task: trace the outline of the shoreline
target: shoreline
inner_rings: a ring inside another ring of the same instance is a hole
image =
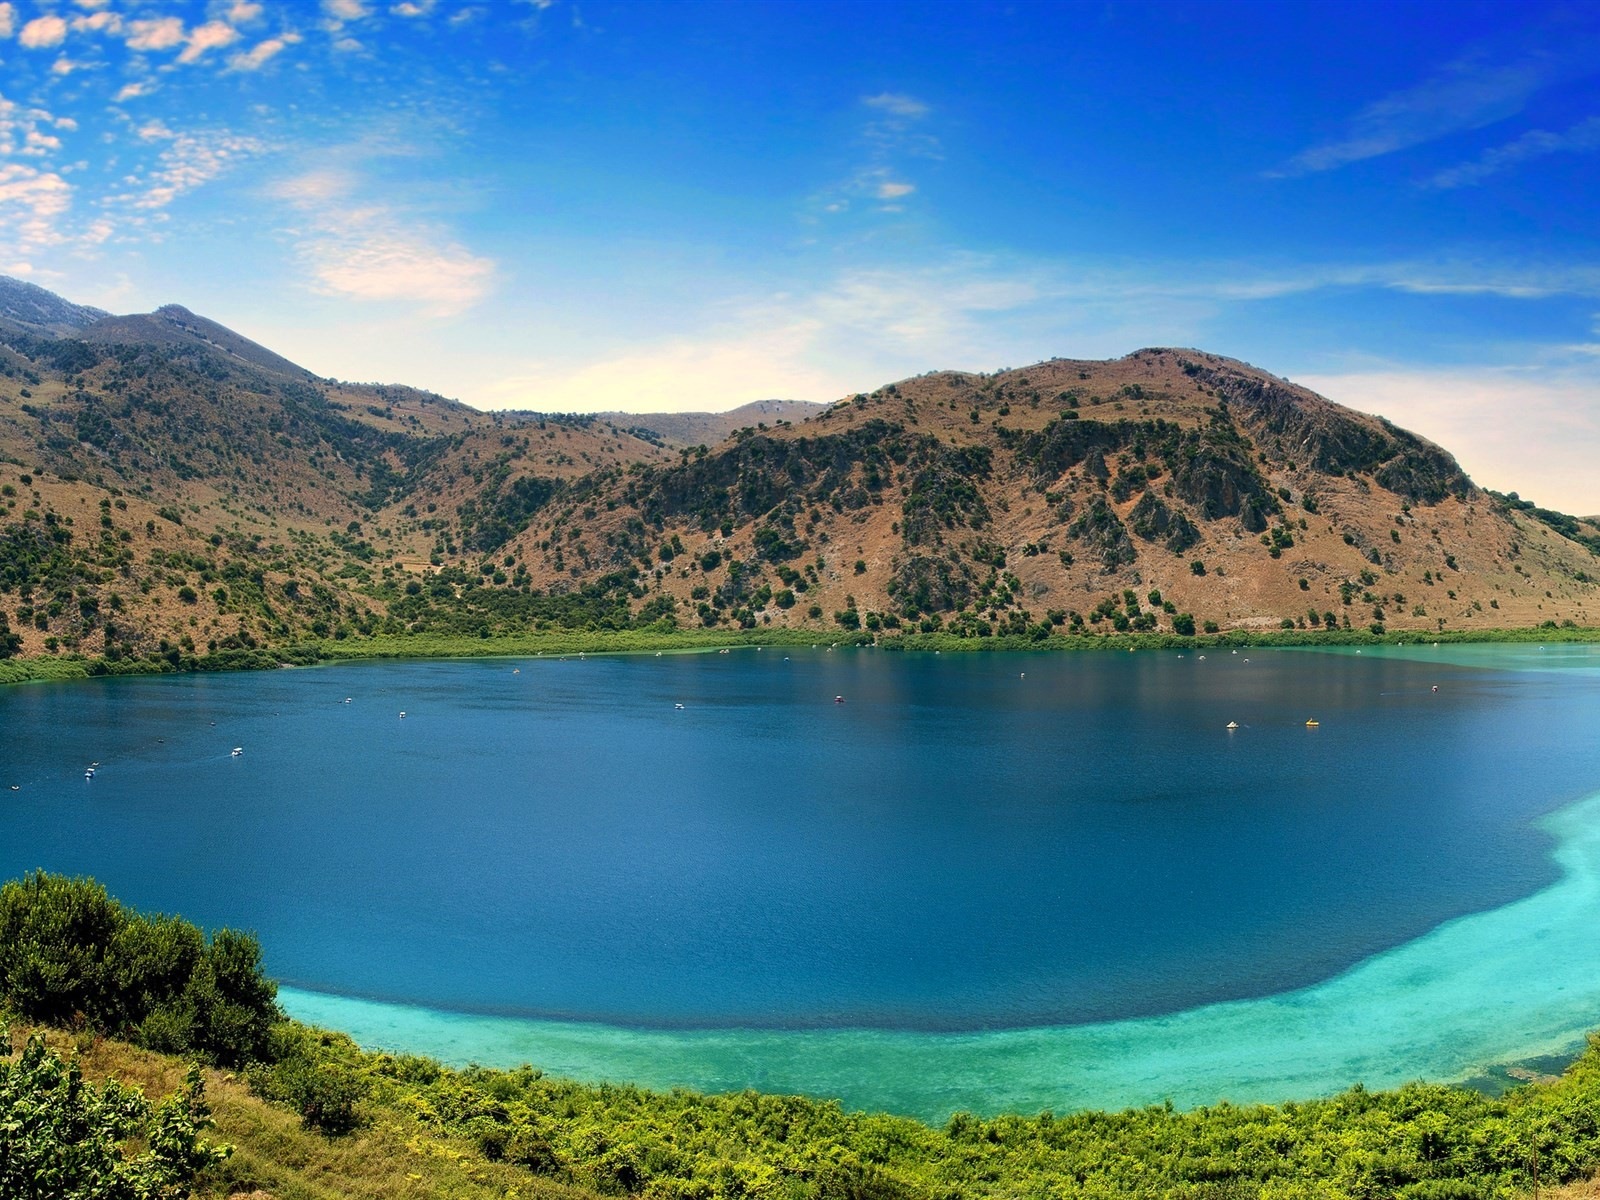
[[[1304,648],[1471,644],[1600,644],[1600,627],[1537,627],[1462,631],[1335,631],[1241,630],[1190,636],[1161,633],[1138,633],[1089,636],[1056,635],[1043,639],[1008,636],[968,639],[944,633],[875,634],[864,632],[802,629],[566,631],[484,639],[414,635],[296,643],[282,647],[185,657],[110,660],[93,657],[41,656],[0,660],[0,685],[109,677],[267,670],[373,660],[429,660],[539,657],[548,655],[675,653],[772,646],[875,648],[893,653],[1062,653],[1221,648]]]
[[[1600,798],[1597,791],[1540,821],[1558,840],[1551,853],[1562,875],[1544,889],[1498,908],[1457,918],[1308,987],[1253,999],[1226,1001],[1159,1016],[1087,1024],[959,1033],[870,1030],[633,1029],[582,1022],[489,1016],[283,988],[279,999],[295,1020],[344,1032],[368,1049],[420,1054],[450,1064],[511,1068],[525,1062],[578,1081],[722,1092],[751,1089],[837,1100],[847,1108],[891,1112],[937,1123],[959,1110],[991,1115],[1042,1111],[1115,1110],[1169,1102],[1182,1110],[1219,1103],[1279,1103],[1335,1094],[1358,1082],[1375,1091],[1422,1079],[1459,1085],[1494,1077],[1521,1063],[1576,1054],[1600,1011],[1600,977],[1592,971],[1592,929],[1600,911]]]

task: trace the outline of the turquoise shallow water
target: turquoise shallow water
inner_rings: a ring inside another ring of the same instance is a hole
[[[1487,1064],[1562,1049],[1600,1019],[1594,988],[1599,781],[1600,655],[1593,647],[1415,647],[1336,653],[897,656],[867,651],[361,665],[260,675],[114,680],[0,690],[0,826],[0,875],[42,867],[95,875],[131,903],[257,930],[290,1011],[385,1047],[653,1085],[797,1090],[934,1118],[950,1111],[1272,1099],[1419,1077],[1464,1078]]]
[[[1324,983],[1282,995],[1211,1005],[1163,1017],[961,1035],[860,1030],[663,1032],[466,1015],[289,990],[281,995],[285,1007],[300,1019],[349,1032],[365,1045],[409,1050],[453,1062],[511,1066],[528,1061],[555,1075],[717,1091],[745,1088],[838,1097],[849,1107],[890,1110],[938,1122],[959,1109],[983,1113],[1139,1106],[1170,1100],[1183,1108],[1217,1101],[1274,1102],[1329,1093],[1357,1082],[1379,1089],[1418,1079],[1462,1081],[1490,1065],[1572,1050],[1600,1017],[1600,803],[1597,795],[1548,819],[1564,877],[1549,889],[1490,912],[1459,918],[1404,946],[1385,952]]]

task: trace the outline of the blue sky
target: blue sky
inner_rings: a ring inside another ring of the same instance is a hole
[[[1600,18],[1591,5],[1404,4],[730,2],[263,0],[14,0],[0,4],[0,270],[119,312],[182,302],[331,377],[418,383],[483,407],[713,409],[773,396],[825,400],[934,368],[992,369],[1054,356],[1107,358],[1147,345],[1193,345],[1242,358],[1421,431],[1455,450],[1479,481],[1579,512],[1600,512],[1600,294]]]

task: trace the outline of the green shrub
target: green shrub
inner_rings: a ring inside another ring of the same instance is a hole
[[[305,1126],[332,1136],[344,1135],[360,1124],[356,1106],[371,1091],[366,1077],[359,1068],[364,1056],[347,1036],[280,1021],[269,1032],[264,1060],[250,1068],[247,1078],[252,1091],[265,1098],[286,1105],[299,1114]],[[401,1068],[400,1074],[424,1083],[437,1081],[439,1068],[427,1060],[407,1058],[383,1060]]]
[[[142,915],[119,904],[96,882],[40,873],[0,886],[0,1004],[28,1019],[56,1026],[86,1025],[163,1052],[197,1055],[220,1065],[237,1065],[263,1055],[270,1026],[279,1018],[275,987],[261,972],[259,943],[251,936],[224,928],[208,944],[198,928],[176,917]]]
[[[85,1083],[77,1063],[66,1064],[35,1034],[14,1063],[9,1035],[0,1034],[0,1196],[57,1200],[176,1200],[188,1196],[198,1171],[227,1157],[232,1148],[208,1146],[198,1136],[211,1125],[200,1071],[191,1068],[184,1087],[153,1108],[139,1090],[111,1080],[97,1088]]]

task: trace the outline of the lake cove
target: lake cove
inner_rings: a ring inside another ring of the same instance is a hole
[[[1599,651],[1587,646],[1478,646],[1319,651],[947,656],[770,648],[704,655],[372,663],[297,671],[40,684],[0,691],[0,871],[12,878],[34,867],[95,876],[128,903],[257,931],[292,1014],[348,1030],[370,1045],[664,1086],[797,1090],[936,1119],[949,1112],[1277,1099],[1416,1078],[1464,1078],[1491,1062],[1562,1050],[1600,1020],[1600,808]]]

